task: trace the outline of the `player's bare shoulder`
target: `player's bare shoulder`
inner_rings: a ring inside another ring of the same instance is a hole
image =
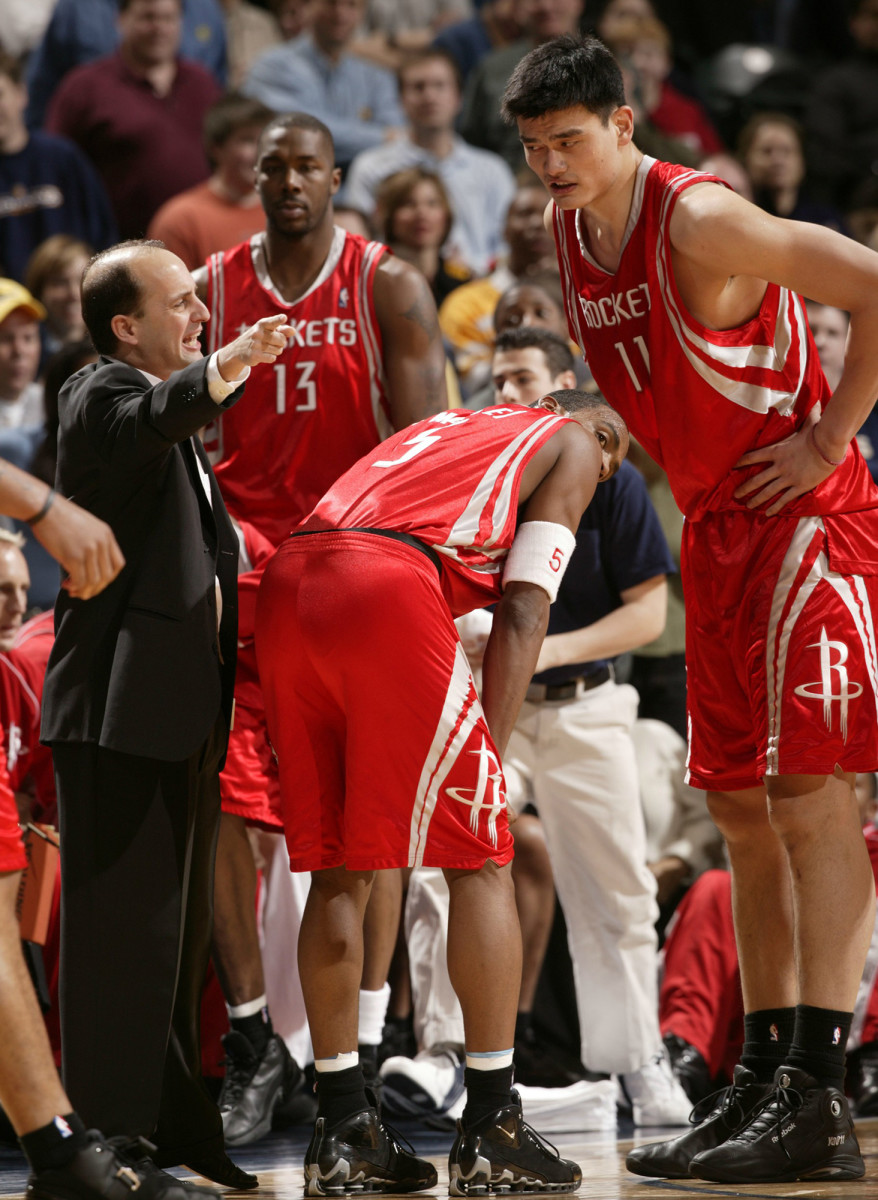
[[[391,254],[385,254],[376,268],[373,287],[373,295],[379,320],[398,316],[413,322],[432,338],[438,335],[438,320],[435,302],[428,282],[423,274],[414,267]]]

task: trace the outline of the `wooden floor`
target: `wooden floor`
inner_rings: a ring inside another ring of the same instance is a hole
[[[830,1184],[803,1183],[767,1186],[763,1185],[741,1186],[645,1179],[629,1174],[624,1167],[625,1154],[633,1145],[655,1140],[663,1131],[653,1131],[646,1137],[640,1131],[633,1141],[630,1128],[621,1129],[616,1139],[605,1134],[563,1135],[553,1140],[564,1157],[576,1159],[583,1168],[583,1182],[578,1195],[585,1200],[681,1200],[692,1197],[748,1197],[752,1200],[773,1200],[777,1197],[806,1197],[810,1200],[876,1200],[878,1196],[878,1118],[857,1123],[857,1133],[868,1168],[864,1181]],[[232,1152],[232,1156],[241,1166],[260,1175],[260,1191],[248,1194],[266,1200],[285,1200],[303,1195],[302,1157],[307,1143],[307,1131],[300,1129],[271,1135],[256,1145]],[[400,1124],[400,1130],[413,1144],[418,1153],[435,1161],[439,1174],[439,1186],[432,1195],[447,1196],[447,1152],[452,1138],[449,1134],[427,1133],[412,1125]],[[22,1195],[26,1179],[24,1160],[13,1148],[0,1146],[0,1196]]]

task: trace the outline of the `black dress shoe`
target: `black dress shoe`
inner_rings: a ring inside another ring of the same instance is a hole
[[[149,1156],[152,1145],[138,1139],[116,1138],[105,1140],[98,1130],[89,1130],[86,1135],[88,1142],[65,1166],[32,1173],[28,1181],[26,1192],[27,1200],[132,1200],[135,1192],[139,1200],[210,1200],[220,1195],[217,1191],[179,1180],[158,1168]]]
[[[735,1134],[745,1123],[750,1113],[769,1096],[773,1089],[773,1085],[760,1083],[752,1072],[739,1065],[735,1067],[733,1084],[696,1105],[690,1118],[695,1126],[675,1138],[638,1147],[631,1151],[626,1158],[626,1168],[633,1173],[645,1176],[667,1178],[687,1178],[692,1159],[702,1152],[719,1146]]]
[[[217,1184],[236,1190],[252,1190],[258,1187],[258,1177],[242,1170],[223,1152],[214,1152],[209,1154],[189,1156],[184,1165],[190,1170]]]

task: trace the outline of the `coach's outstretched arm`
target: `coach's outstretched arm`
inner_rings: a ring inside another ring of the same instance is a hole
[[[0,459],[0,513],[29,523],[36,538],[69,574],[63,585],[72,597],[87,599],[97,594],[113,581],[125,565],[125,560],[110,527],[104,522],[58,494],[46,484],[5,461]]]

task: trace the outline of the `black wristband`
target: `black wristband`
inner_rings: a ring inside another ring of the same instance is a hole
[[[50,487],[48,491],[42,507],[36,514],[29,518],[25,518],[25,522],[31,527],[40,521],[46,516],[54,501],[56,494],[55,489]]]

